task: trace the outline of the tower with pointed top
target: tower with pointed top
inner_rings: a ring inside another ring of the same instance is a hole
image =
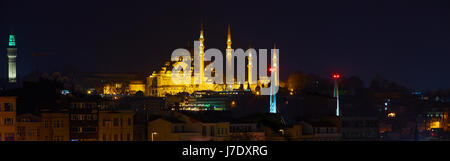
[[[228,25],[227,38],[226,45],[227,43],[226,54],[226,69],[228,73],[228,70],[233,70],[233,71],[229,71],[234,75],[234,69],[232,65],[232,51],[231,44],[232,46],[231,35],[231,29],[230,25]],[[232,82],[229,82],[227,81],[228,89],[231,90],[233,89],[234,82],[233,80],[233,84],[228,84]],[[226,79],[228,80],[229,78]]]
[[[204,48],[205,50],[204,42],[205,38],[204,40],[204,31],[203,24],[202,22],[201,27],[199,40],[200,42],[199,58],[200,62],[200,86],[203,86],[204,82]]]
[[[231,49],[232,42],[231,39],[231,29],[230,25],[228,25],[227,38],[227,43],[226,41],[227,47],[227,49]]]
[[[278,74],[278,60],[276,51],[277,47],[276,49],[276,45],[274,42],[274,53],[272,57],[272,65],[271,70],[272,68],[272,75],[273,73],[275,77],[274,78],[274,82],[277,87],[279,85]]]
[[[277,85],[278,87],[278,63],[276,49],[276,45],[274,42],[274,47],[272,57],[272,65],[270,69],[271,73],[271,77],[274,79],[271,79],[270,92],[270,113],[277,113],[276,96],[275,89],[274,89]]]
[[[249,50],[248,61],[248,85],[247,85],[248,87],[247,88],[253,91],[253,87],[254,83],[253,85],[254,82],[250,81],[254,78],[252,77],[253,75],[252,71],[253,67],[252,61],[253,59],[252,55],[253,53],[252,54],[251,50]],[[252,47],[250,42],[249,47],[249,49],[253,48]]]
[[[16,66],[17,50],[15,42],[15,35],[11,33],[9,36],[9,44],[7,49],[8,65],[8,82],[11,83],[15,83],[17,82],[16,73]]]

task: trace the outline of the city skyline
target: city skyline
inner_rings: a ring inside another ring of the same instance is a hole
[[[200,0],[166,1],[109,1],[8,0],[0,3],[0,106],[0,144],[5,144],[1,150],[5,155],[24,154],[15,157],[40,157],[60,159],[95,160],[92,156],[102,159],[127,160],[137,158],[175,160],[279,160],[285,157],[290,161],[327,156],[361,160],[365,157],[380,160],[392,159],[392,156],[401,156],[403,160],[408,153],[434,157],[447,149],[429,145],[446,144],[450,139],[450,77],[447,73],[450,65],[450,0],[357,0],[281,1],[267,0],[247,1],[237,0],[215,1]]]
[[[449,23],[444,21],[449,15],[444,1],[421,3],[400,1],[392,2],[360,2],[351,4],[334,2],[329,2],[325,5],[313,2],[283,3],[270,4],[269,2],[255,3],[246,2],[236,3],[237,10],[242,12],[232,11],[229,7],[202,2],[186,2],[169,5],[163,2],[153,3],[130,3],[124,4],[95,2],[89,7],[80,3],[69,7],[50,1],[51,5],[15,2],[7,2],[5,6],[11,6],[3,9],[5,18],[1,26],[1,47],[5,55],[10,27],[15,29],[18,52],[18,73],[25,74],[37,69],[41,71],[60,71],[75,69],[85,72],[131,72],[150,73],[170,58],[170,53],[177,48],[184,48],[188,43],[192,44],[197,37],[201,21],[205,23],[205,48],[218,48],[225,51],[227,25],[231,25],[233,29],[233,47],[245,49],[250,43],[256,48],[270,48],[275,41],[284,56],[280,58],[281,67],[280,78],[285,81],[288,75],[293,73],[297,70],[325,77],[334,72],[339,72],[346,76],[359,76],[368,85],[370,80],[377,74],[407,87],[425,90],[434,90],[442,88],[450,88],[445,82],[450,81],[450,76],[443,74],[448,67],[446,62],[449,51],[448,43],[450,36],[448,30]],[[6,65],[0,73],[3,77],[7,75]],[[2,65],[6,63],[6,58],[1,58]]]

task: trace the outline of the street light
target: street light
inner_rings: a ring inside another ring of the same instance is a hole
[[[158,133],[154,131],[154,132],[151,133],[151,140],[154,141],[154,135],[157,135]]]

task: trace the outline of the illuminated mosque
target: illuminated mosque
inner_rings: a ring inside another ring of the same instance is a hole
[[[255,94],[259,95],[259,90],[261,87],[261,81],[259,80],[254,84],[250,84],[248,80],[252,80],[252,53],[249,53],[248,59],[247,70],[246,76],[247,78],[244,84],[240,84],[236,82],[236,79],[234,79],[235,83],[231,85],[229,84],[207,84],[204,82],[208,80],[202,80],[200,84],[176,84],[172,82],[172,70],[176,65],[177,62],[166,61],[159,71],[154,71],[151,75],[146,78],[145,96],[163,97],[167,94],[173,95],[185,92],[191,94],[196,91],[229,91],[231,94],[234,91],[249,91]],[[199,40],[200,44],[199,48],[199,58],[194,58],[200,60],[200,74],[202,79],[204,78],[204,67],[212,62],[209,61],[204,61],[205,44],[204,46],[205,39],[204,34],[203,25],[201,25]],[[227,49],[232,49],[231,32],[230,26],[228,26],[227,41],[226,40]],[[226,66],[232,66],[232,58],[231,50],[227,50],[226,55]],[[194,67],[193,64],[190,69],[193,76],[194,74]],[[267,84],[269,82],[263,82],[263,84]],[[193,56],[193,52],[191,52],[191,56]],[[193,63],[194,59],[192,59],[192,65]]]

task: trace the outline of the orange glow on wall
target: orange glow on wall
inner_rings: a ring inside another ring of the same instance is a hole
[[[393,112],[390,113],[389,112],[387,116],[391,118],[397,117],[395,116],[397,115]]]
[[[145,92],[145,84],[142,82],[133,82],[129,84],[129,89],[131,94],[134,94],[139,91]]]
[[[430,124],[430,128],[433,128],[431,129],[436,128],[440,128],[440,122],[438,121],[434,121],[436,122],[431,122]]]

